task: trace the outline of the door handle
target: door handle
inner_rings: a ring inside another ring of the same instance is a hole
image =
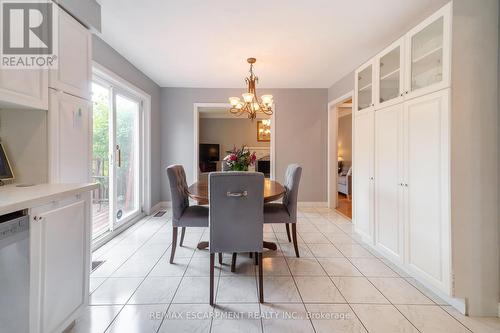
[[[118,167],[121,167],[121,150],[119,145],[116,145],[117,154],[118,160]]]

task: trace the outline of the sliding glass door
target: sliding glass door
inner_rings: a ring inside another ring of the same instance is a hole
[[[93,181],[99,183],[99,188],[93,192],[93,239],[96,239],[114,230],[121,225],[135,218],[141,214],[141,136],[142,104],[139,98],[104,81],[97,78],[93,81],[92,92],[94,106],[93,111],[93,154],[92,173]]]

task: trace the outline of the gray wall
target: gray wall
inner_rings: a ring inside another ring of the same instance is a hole
[[[92,54],[93,60],[149,94],[151,97],[151,133],[145,133],[151,136],[151,204],[154,205],[160,201],[160,156],[161,152],[160,147],[160,88],[155,82],[150,79],[101,39],[97,35],[92,35]]]
[[[326,158],[327,120],[326,110],[328,93],[326,89],[260,89],[261,94],[268,92],[274,95],[276,106],[276,175],[278,180],[283,180],[285,170],[288,164],[296,162],[302,165],[303,169],[299,200],[313,202],[326,202]],[[162,88],[161,99],[161,143],[162,155],[161,164],[162,185],[161,199],[168,202],[170,198],[166,176],[165,169],[170,164],[184,164],[189,183],[193,180],[193,148],[194,144],[193,129],[193,103],[200,102],[225,103],[229,96],[239,96],[244,89],[174,88]]]
[[[350,114],[339,118],[338,123],[338,135],[337,139],[338,149],[338,155],[343,157],[343,160],[347,162],[352,163],[352,114]]]
[[[73,16],[87,27],[93,30],[100,32],[101,30],[101,6],[97,1],[93,0],[54,0],[56,2]]]
[[[452,89],[451,140],[451,182],[452,192],[451,200],[453,247],[453,263],[456,276],[455,284],[457,296],[467,297],[471,315],[498,315],[499,285],[498,192],[498,38],[498,0],[483,0],[479,6],[476,2],[466,0],[455,0],[453,12]]]
[[[346,94],[352,90],[354,90],[354,70],[353,70],[335,83],[328,89],[328,102],[330,102]]]
[[[233,149],[233,146],[240,147],[243,145],[250,147],[270,147],[270,142],[257,142],[257,121],[252,122],[245,118],[239,119],[223,119],[201,118],[199,124],[199,143],[220,144],[220,158],[223,159],[226,151]]]

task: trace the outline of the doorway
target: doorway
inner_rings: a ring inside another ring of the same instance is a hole
[[[352,92],[351,92],[328,104],[328,202],[330,208],[335,208],[337,212],[352,220],[352,190],[353,186],[352,157],[352,124],[353,119],[352,108]]]
[[[270,179],[275,179],[275,121],[276,105],[273,104],[273,114],[269,117],[259,114],[255,120],[251,121],[244,115],[237,117],[229,113],[230,104],[226,103],[194,103],[194,164],[193,177],[195,182],[199,180],[205,179],[210,171],[218,171],[222,169],[222,160],[226,155],[227,147],[233,148],[233,144],[239,149],[244,143],[250,151],[256,153],[257,160],[254,170],[262,172]],[[208,155],[200,150],[203,148],[211,148],[213,151],[218,145],[218,161],[204,161],[202,157]],[[217,127],[232,120],[239,122],[238,128],[229,124],[225,124],[227,130],[218,130],[214,131],[214,126],[203,126],[205,123],[214,122],[218,123]],[[210,129],[210,131],[204,131],[203,127]],[[208,147],[202,147],[202,144],[208,145]]]
[[[96,240],[110,234],[127,223],[143,215],[142,180],[143,165],[142,160],[143,102],[140,97],[102,78],[95,76],[92,85],[93,117],[92,156],[92,181],[99,184],[98,189],[93,191],[92,204],[92,240]]]

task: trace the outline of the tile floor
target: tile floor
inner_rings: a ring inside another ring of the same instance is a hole
[[[248,256],[239,254],[236,274],[229,271],[230,256],[225,254],[223,266],[216,269],[216,308],[208,306],[209,284],[209,267],[208,252],[197,250],[195,245],[201,240],[208,240],[207,230],[192,228],[187,230],[184,247],[176,249],[175,264],[169,264],[171,232],[169,213],[159,218],[147,217],[93,253],[93,260],[106,260],[91,275],[90,305],[71,331],[88,333],[117,332],[288,332],[336,332],[440,332],[500,332],[500,320],[496,318],[476,318],[464,317],[414,280],[364,247],[353,233],[351,223],[335,211],[323,208],[304,208],[299,211],[298,232],[301,258],[295,258],[293,247],[287,240],[284,225],[265,225],[264,239],[278,243],[279,250],[264,252],[264,288],[265,304],[258,304],[256,267]]]

